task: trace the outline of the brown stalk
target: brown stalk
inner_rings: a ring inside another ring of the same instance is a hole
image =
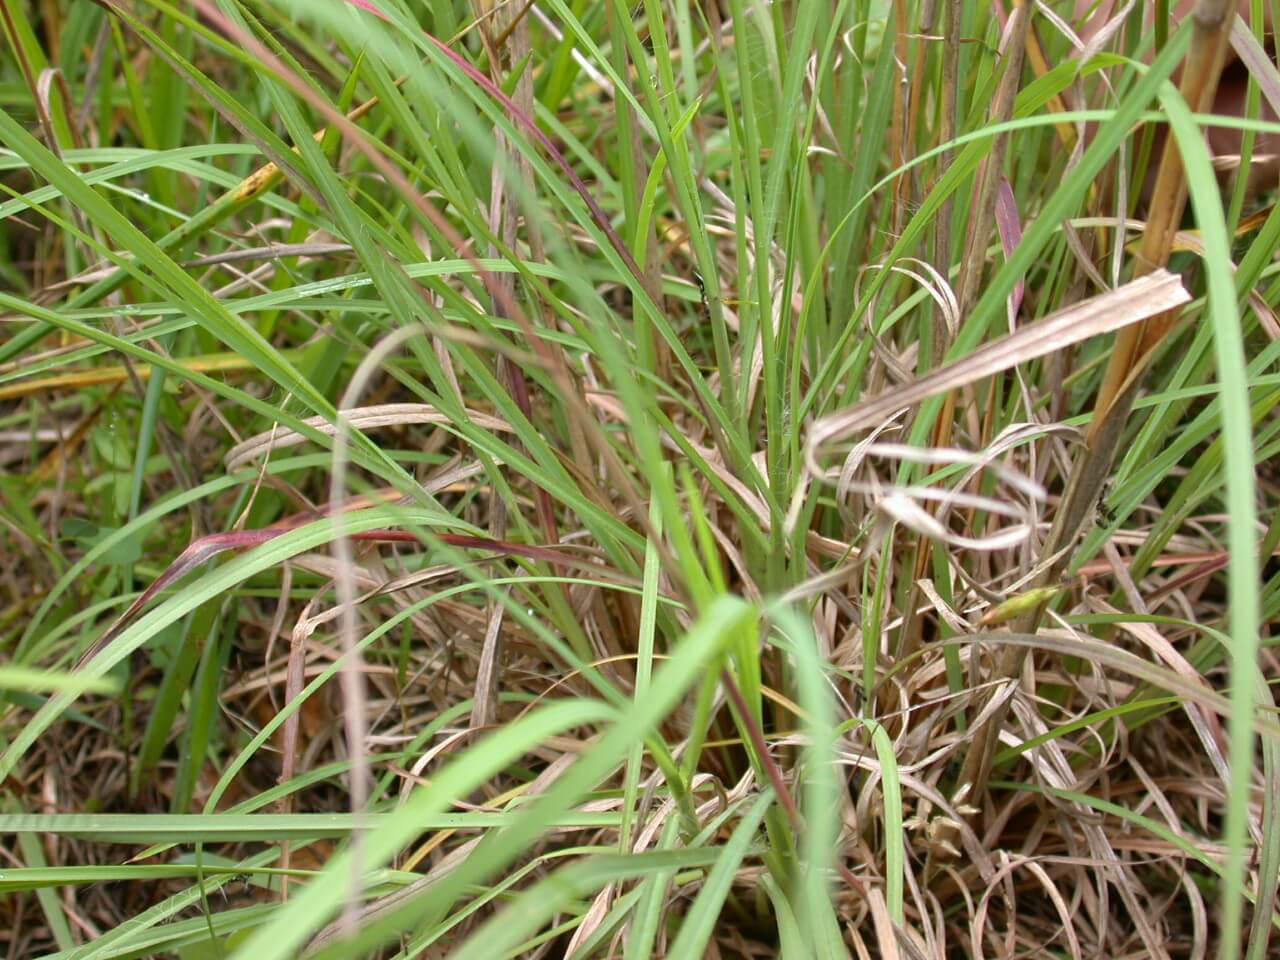
[[[634,108],[625,97],[615,97],[614,101],[620,148],[629,151],[634,170],[645,171],[652,163],[645,153],[641,132]],[[661,306],[665,302],[662,291],[660,261],[660,244],[654,241],[654,231],[651,225],[645,251],[641,282],[650,299]],[[655,375],[664,382],[668,381],[671,371],[670,347],[653,329],[651,324],[645,323],[653,348]],[[626,43],[612,44],[614,65],[620,76],[627,76],[631,68],[630,53]],[[626,6],[619,0],[608,0],[608,15],[612,20],[626,16]],[[643,182],[636,177],[634,199],[638,206],[643,193]],[[648,69],[642,65],[637,65],[635,69]]]
[[[1142,375],[1156,347],[1174,324],[1180,311],[1172,309],[1119,332],[1095,404],[1094,416],[1084,451],[1075,464],[1052,526],[1041,553],[1048,560],[1033,586],[1044,586],[1057,581],[1070,559],[1070,550],[1100,495],[1111,469]],[[1229,42],[1235,4],[1230,0],[1199,0],[1193,14],[1193,36],[1180,83],[1181,96],[1197,111],[1205,111],[1213,102]],[[1167,138],[1163,149],[1147,228],[1134,267],[1134,277],[1143,277],[1167,265],[1188,195],[1181,155],[1172,136]],[[999,733],[1008,711],[1007,701],[975,731],[958,780],[958,789],[971,799],[981,794],[986,784]],[[1013,680],[1021,673],[1028,651],[1026,647],[1006,647],[997,657],[993,675]],[[1013,622],[1009,630],[1016,634],[1034,634],[1045,610],[1043,604]]]
[[[896,168],[906,164],[910,151],[910,121],[906,113],[910,89],[896,89],[893,98],[889,136],[890,164]],[[907,0],[895,0],[894,8],[895,34],[894,55],[902,75],[903,86],[908,83],[907,66],[910,60],[909,48],[910,15]],[[910,193],[911,173],[898,177],[895,184],[893,199],[892,229],[895,236],[901,234],[905,221]]]
[[[958,71],[963,13],[962,0],[947,0],[947,24],[944,32],[940,116],[938,140],[941,144],[955,139],[957,124],[957,103]],[[935,223],[933,264],[941,276],[947,276],[950,268],[953,199],[949,196],[944,202]],[[934,311],[934,341],[932,362],[936,364],[944,356],[948,345],[949,331],[941,311]],[[955,156],[955,149],[948,149],[939,159],[937,173],[939,179],[950,168]]]
[[[996,192],[1011,134],[1005,133],[995,137],[991,152],[980,164],[973,199],[973,215],[969,222],[958,287],[959,313],[963,317],[968,314],[977,298],[993,230]],[[1003,54],[1005,61],[1004,70],[990,113],[991,123],[1007,122],[1011,117],[1014,103],[1021,81],[1022,69],[1030,25],[1031,9],[1025,0],[1015,0],[1008,27],[1008,40]],[[950,417],[940,419],[939,429],[949,434]]]
[[[933,34],[939,6],[942,0],[924,0],[919,28],[918,53],[915,58],[908,93],[909,100],[906,118],[906,145],[909,151],[913,149],[919,135],[917,127],[925,107],[925,74],[931,48],[926,39]],[[916,172],[913,170],[904,177],[907,186],[910,206],[919,203],[919,186]]]
[[[522,11],[513,12],[507,4],[484,0],[474,0],[473,6],[481,19],[480,35],[488,57],[492,81],[501,86],[505,70],[518,63],[528,48],[528,22]],[[519,234],[519,214],[514,193],[507,189],[506,172],[513,163],[525,184],[532,184],[532,172],[528,163],[499,128],[495,132],[496,160],[491,174],[490,229],[506,249],[515,249]],[[497,694],[501,669],[504,604],[493,597],[488,604],[488,619],[477,667],[471,723],[472,730],[486,729],[497,722]],[[527,381],[520,367],[502,358],[499,362],[499,375],[525,417],[532,422],[532,410]],[[558,540],[553,503],[545,490],[539,489],[536,497],[539,519],[548,543]],[[505,304],[515,298],[515,277],[508,273],[494,278],[503,291],[491,297],[494,315],[511,319]],[[489,529],[493,539],[505,539],[507,527],[506,503],[495,493],[490,506]],[[513,99],[521,109],[532,114],[532,80],[526,69],[518,80]],[[491,245],[490,256],[500,255],[496,245]],[[531,242],[537,238],[537,231],[530,231]]]
[[[996,192],[1008,147],[1008,133],[995,137],[991,153],[981,162],[975,185],[972,216],[969,221],[958,286],[959,316],[967,316],[977,298],[994,224]],[[1015,99],[1020,85],[1025,51],[1030,31],[1031,9],[1026,0],[1016,0],[1006,29],[1008,38],[1004,51],[1004,70],[990,114],[992,123],[1006,122],[1011,116]],[[910,595],[905,611],[900,655],[909,656],[920,644],[922,622],[911,612],[916,608],[914,583],[927,575],[931,546],[929,539],[921,538],[916,551]],[[956,393],[948,393],[936,425],[933,446],[944,447],[950,444],[956,404]],[[937,348],[939,359],[946,348],[945,341],[940,341]]]

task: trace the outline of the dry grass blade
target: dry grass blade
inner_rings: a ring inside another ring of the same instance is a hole
[[[344,422],[352,429],[362,430],[418,424],[437,424],[443,426],[453,423],[453,418],[429,404],[394,403],[347,409],[341,411]],[[265,454],[302,444],[307,438],[295,430],[274,428],[246,439],[229,450],[224,459],[227,472],[234,472],[246,466]],[[511,428],[503,419],[476,411],[467,411],[468,420],[482,429],[509,433]],[[333,437],[338,431],[338,426],[321,417],[312,417],[302,422],[318,431]]]
[[[1225,696],[1211,689],[1200,679],[1192,679],[1172,668],[1158,665],[1101,639],[1079,635],[1071,636],[1046,632],[1027,634],[1014,631],[1010,632],[973,633],[961,639],[946,641],[953,644],[964,645],[980,642],[1026,651],[1037,649],[1053,652],[1065,657],[1078,657],[1092,663],[1102,664],[1124,675],[1178,695],[1202,709],[1225,719],[1230,715],[1230,704]],[[1258,734],[1280,738],[1280,710],[1263,706],[1254,710],[1253,727]]]
[[[817,420],[810,429],[806,445],[811,469],[818,473],[815,456],[825,444],[880,424],[900,410],[947,391],[955,389],[1029,361],[1063,350],[1098,335],[1115,331],[1178,308],[1191,300],[1179,277],[1160,269],[1149,275],[1065,309],[976,350],[972,354],[894,390]]]
[[[1230,36],[1232,48],[1246,67],[1273,111],[1280,116],[1280,74],[1271,56],[1242,20],[1237,18],[1233,23]]]
[[[50,391],[73,390],[93,386],[118,384],[131,380],[130,371],[138,381],[146,382],[155,371],[151,364],[134,364],[131,371],[124,366],[105,366],[0,385],[0,401],[14,400],[29,396],[46,396]],[[253,369],[252,361],[237,354],[220,354],[205,357],[187,358],[178,361],[185,369],[195,373],[222,373],[245,372]]]

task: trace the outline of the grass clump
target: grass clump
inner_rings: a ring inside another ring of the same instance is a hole
[[[1268,178],[1280,96],[1267,3],[982,5],[952,2],[467,3],[105,2],[0,7],[10,56],[1,67],[0,487],[4,906],[9,956],[453,957],[1272,956],[1280,856],[1280,740],[1271,625],[1280,613],[1276,479],[1279,225]]]

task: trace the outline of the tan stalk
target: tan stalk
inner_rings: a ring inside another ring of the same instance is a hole
[[[1084,451],[1075,464],[1053,524],[1040,555],[1047,560],[1033,586],[1046,586],[1058,581],[1070,558],[1070,550],[1098,499],[1108,476],[1145,368],[1155,348],[1174,323],[1180,311],[1170,311],[1119,332],[1095,404],[1094,416]],[[1211,107],[1227,50],[1235,7],[1233,0],[1200,0],[1193,14],[1193,36],[1180,83],[1181,96],[1198,112]],[[1175,138],[1168,136],[1163,149],[1149,221],[1134,267],[1134,278],[1146,275],[1167,264],[1187,198],[1187,185]],[[974,731],[958,783],[957,797],[976,798],[985,788],[998,737],[1008,712],[1008,701],[991,712],[983,726]],[[994,675],[1014,681],[1022,671],[1028,648],[1010,646],[997,655]],[[1045,610],[1042,604],[1024,614],[1009,626],[1012,633],[1033,634]],[[999,689],[988,696],[1002,696]]]

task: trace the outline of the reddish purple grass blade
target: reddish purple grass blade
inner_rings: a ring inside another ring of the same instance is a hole
[[[116,637],[158,593],[171,583],[198,566],[227,550],[239,549],[264,543],[286,531],[269,527],[259,530],[217,533],[202,537],[191,543],[137,598],[112,626],[81,656],[76,665],[77,669],[94,657]]]
[[[995,210],[997,228],[1006,260],[1010,257],[1021,241],[1022,231],[1015,198],[1011,186],[1006,178],[1001,177],[998,188]],[[1010,296],[1009,303],[1011,320],[1015,321],[1025,293],[1025,284],[1023,280],[1018,280]]]
[[[210,534],[193,541],[139,596],[121,616],[77,661],[77,669],[100,653],[134,620],[142,609],[160,592],[175,581],[207,561],[228,550],[237,550],[260,545],[304,524],[331,514],[333,510],[326,508],[319,511],[308,511],[293,515],[266,528]],[[599,574],[601,567],[550,547],[529,545],[459,534],[437,533],[433,538],[450,546],[487,551],[500,555],[519,556],[568,568],[589,569]],[[379,542],[419,542],[422,538],[410,530],[378,529],[347,534],[350,539]]]

